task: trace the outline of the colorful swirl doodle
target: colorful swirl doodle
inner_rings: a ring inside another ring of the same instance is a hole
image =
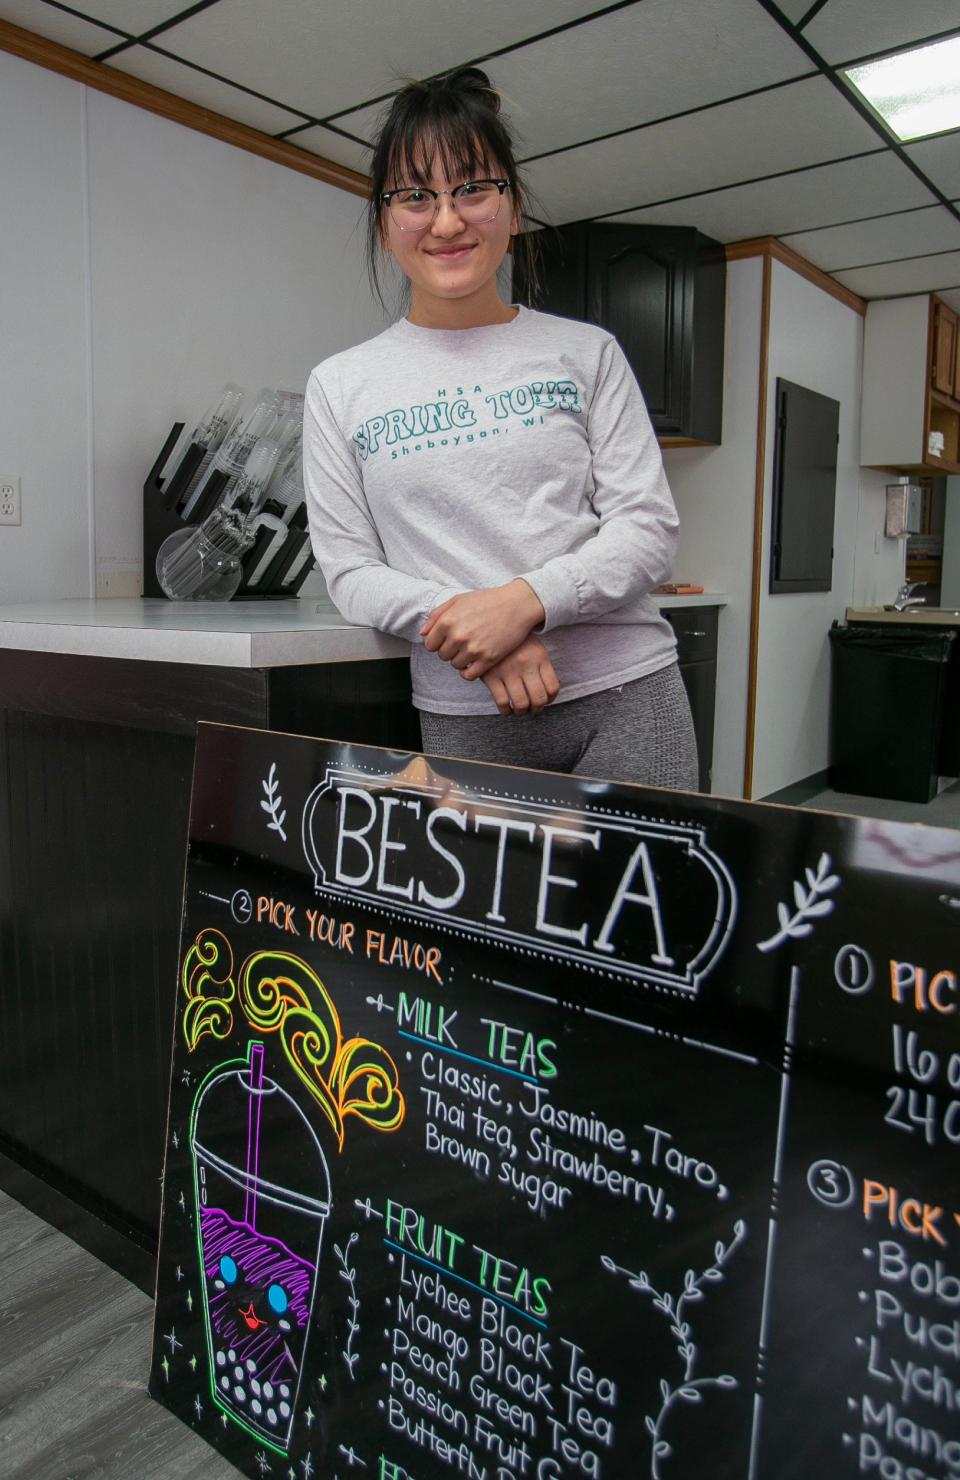
[[[405,1100],[399,1088],[397,1068],[392,1058],[381,1046],[358,1036],[344,1043],[338,1012],[323,983],[303,960],[282,951],[259,951],[247,958],[239,972],[239,1002],[251,1026],[263,1033],[278,1031],[287,1060],[331,1123],[342,1150],[346,1116],[355,1115],[376,1130],[390,1132],[401,1126],[405,1113]]]
[[[322,981],[302,959],[284,952],[259,950],[248,957],[241,968],[238,987],[233,978],[234,956],[227,938],[216,929],[200,931],[184,960],[180,981],[187,1000],[181,1024],[189,1051],[195,1050],[204,1033],[223,1040],[233,1028],[233,1004],[236,1000],[251,1026],[262,1034],[278,1032],[287,1060],[331,1124],[342,1150],[346,1116],[355,1115],[374,1129],[388,1133],[403,1123],[406,1108],[394,1061],[382,1046],[360,1037],[343,1040],[339,1014]]]
[[[207,929],[199,933],[184,960],[181,975],[182,989],[187,999],[182,1026],[188,1049],[192,1052],[202,1037],[208,1033],[218,1039],[225,1039],[233,1027],[233,1013],[229,1004],[235,1000],[236,988],[232,977],[234,960],[232,949],[226,937],[217,929]]]

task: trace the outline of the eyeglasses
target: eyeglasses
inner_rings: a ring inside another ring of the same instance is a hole
[[[504,190],[510,185],[506,179],[481,179],[467,181],[451,190],[438,191],[423,187],[404,187],[382,193],[380,197],[381,204],[389,209],[391,217],[399,230],[412,230],[423,229],[431,223],[438,212],[440,195],[449,195],[462,220],[474,224],[489,222],[498,215]]]

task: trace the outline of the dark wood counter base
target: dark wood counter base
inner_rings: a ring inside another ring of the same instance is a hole
[[[419,724],[410,703],[408,664],[402,659],[254,670],[0,650],[0,1038],[5,1052],[0,1101],[0,1186],[147,1290],[156,1243],[195,727],[198,719],[282,730],[405,749],[419,749]]]

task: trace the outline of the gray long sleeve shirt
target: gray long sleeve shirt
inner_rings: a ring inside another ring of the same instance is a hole
[[[457,593],[524,577],[541,600],[546,615],[541,634],[561,681],[560,702],[624,683],[675,661],[674,635],[648,594],[670,575],[677,542],[677,516],[652,428],[637,384],[613,336],[598,327],[522,309],[511,322],[464,330],[427,330],[403,320],[372,340],[327,359],[312,372],[307,388],[304,427],[305,484],[312,542],[333,601],[346,618],[411,640],[414,703],[437,713],[461,714],[497,712],[485,684],[465,682],[452,667],[424,649],[419,631],[431,609]]]

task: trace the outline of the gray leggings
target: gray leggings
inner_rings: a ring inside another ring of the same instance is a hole
[[[675,664],[622,685],[567,702],[555,703],[536,715],[483,715],[453,716],[420,711],[423,749],[428,754],[556,771],[664,788],[696,791],[698,784],[697,750],[689,704],[678,668]]]

